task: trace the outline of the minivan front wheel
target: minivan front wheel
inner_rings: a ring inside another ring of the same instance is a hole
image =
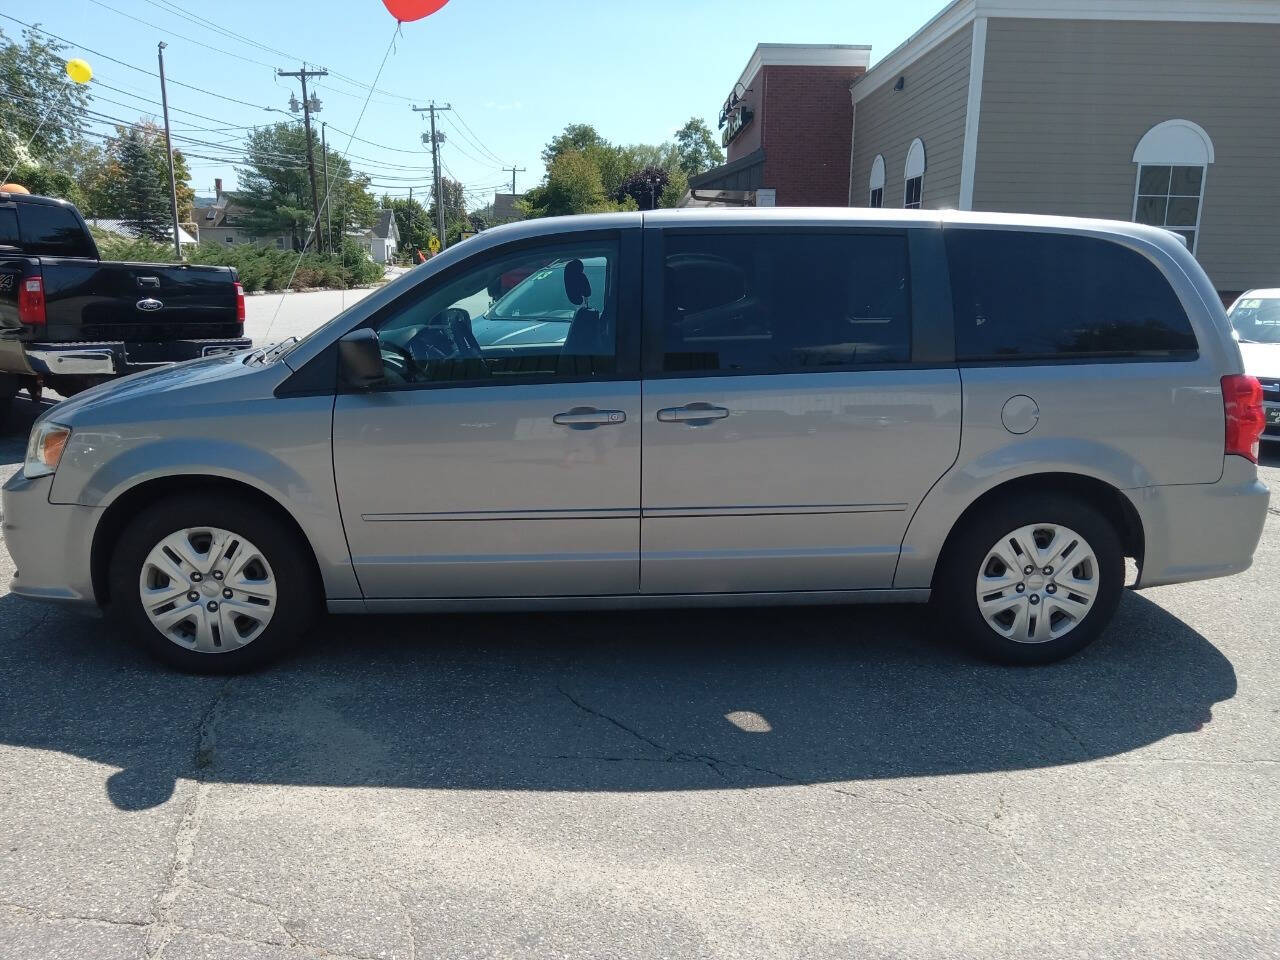
[[[181,670],[210,673],[234,672],[256,666],[278,655],[307,626],[316,599],[309,574],[312,567],[294,535],[265,510],[218,493],[203,495],[183,495],[164,500],[143,512],[124,532],[113,555],[111,570],[111,604],[144,639],[152,655]]]
[[[980,512],[960,531],[940,570],[939,598],[976,650],[990,659],[1012,664],[1049,663],[1071,655],[1095,640],[1114,614],[1123,587],[1124,561],[1119,539],[1109,520],[1083,502],[1059,495],[1019,496]]]

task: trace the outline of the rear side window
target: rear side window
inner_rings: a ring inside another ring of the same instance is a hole
[[[21,243],[18,231],[16,211],[11,208],[0,208],[0,246],[20,247]]]
[[[35,255],[94,258],[95,253],[80,222],[71,210],[61,206],[32,203],[20,205],[20,221],[24,252]]]
[[[663,370],[669,372],[719,371],[752,374],[905,363],[910,360],[910,311],[906,237],[900,234],[676,234],[666,236]]]
[[[1107,359],[1190,359],[1196,356],[1197,342],[1184,308],[1162,273],[1141,254],[1107,240],[1063,234],[947,228],[945,232],[955,310],[956,352],[959,361]]]

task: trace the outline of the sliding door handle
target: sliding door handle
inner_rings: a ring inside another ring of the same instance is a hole
[[[728,417],[730,413],[729,409],[702,402],[694,402],[684,406],[658,409],[657,414],[657,419],[662,422],[681,422],[698,424]]]
[[[588,429],[599,425],[620,424],[625,422],[626,418],[625,412],[620,410],[601,410],[591,407],[576,407],[571,410],[554,415],[552,419],[555,424],[568,426],[579,429]]]

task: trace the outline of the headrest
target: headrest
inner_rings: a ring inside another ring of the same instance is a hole
[[[584,265],[580,259],[575,258],[564,265],[564,282],[566,294],[570,302],[576,306],[584,304],[591,295],[591,285],[585,273]]]

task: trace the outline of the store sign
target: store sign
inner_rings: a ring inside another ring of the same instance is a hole
[[[721,109],[719,116],[719,126],[722,130],[722,145],[727,147],[753,120],[753,111],[745,105],[742,99],[735,90],[725,102]]]

